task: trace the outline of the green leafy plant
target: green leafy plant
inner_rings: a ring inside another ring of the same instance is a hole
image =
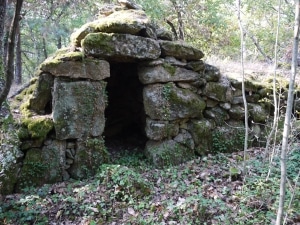
[[[244,131],[242,130],[238,130],[232,133],[232,134],[229,139],[227,134],[224,132],[216,130],[212,134],[213,139],[212,144],[212,151],[215,153],[227,153],[232,152],[238,149],[239,149],[239,147],[243,146],[244,140]]]
[[[100,167],[100,171],[97,176],[97,178],[104,182],[111,187],[115,189],[115,197],[120,200],[124,201],[128,201],[132,198],[139,198],[146,195],[150,194],[152,186],[150,182],[145,179],[138,173],[135,170],[125,166],[117,165],[111,165],[105,164]]]

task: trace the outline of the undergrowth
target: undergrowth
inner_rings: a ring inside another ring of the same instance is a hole
[[[247,165],[248,174],[243,177],[238,172],[233,174],[232,171],[240,171],[242,153],[210,155],[192,160],[184,164],[159,170],[152,167],[144,158],[142,154],[131,154],[127,152],[114,159],[111,163],[100,166],[97,175],[91,179],[80,181],[72,181],[51,185],[46,185],[37,189],[27,189],[25,193],[6,196],[0,206],[0,223],[5,225],[12,224],[21,225],[37,224],[41,225],[48,224],[83,224],[87,225],[104,224],[185,224],[244,224],[273,224],[276,214],[279,192],[279,183],[280,175],[278,158],[274,160],[273,169],[270,177],[266,182],[266,177],[268,170],[268,164],[263,162],[261,157],[262,151],[254,148],[249,154]],[[294,224],[299,221],[300,201],[299,182],[297,178],[300,166],[300,149],[295,149],[289,153],[288,168],[288,183],[286,209],[288,216],[287,224]],[[288,209],[290,198],[294,192],[293,200]]]

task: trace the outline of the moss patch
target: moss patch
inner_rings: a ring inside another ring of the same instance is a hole
[[[20,191],[25,188],[27,187],[36,186],[42,185],[44,181],[44,177],[47,172],[49,168],[49,164],[43,161],[43,155],[41,150],[39,149],[30,149],[29,151],[28,149],[26,156],[26,160],[24,161],[19,181],[18,182],[17,187],[18,191]]]
[[[71,167],[68,171],[73,178],[80,179],[86,178],[95,175],[100,165],[104,163],[108,163],[109,159],[109,153],[108,153],[104,144],[104,141],[102,137],[97,137],[99,138],[89,138],[86,140],[82,142],[77,142],[78,144],[78,148],[76,149],[76,153],[74,162]]]
[[[171,65],[167,63],[163,63],[162,65],[165,70],[170,73],[171,76],[174,76],[176,71],[176,67]]]
[[[193,120],[189,123],[188,128],[189,132],[190,131],[194,141],[195,141],[196,148],[195,150],[197,154],[201,155],[211,151],[212,149],[213,137],[212,133],[216,126],[214,121],[212,120],[202,119],[204,120]]]
[[[109,159],[109,154],[104,143],[104,139],[102,137],[100,138],[90,138],[86,140],[86,147],[91,150],[98,153],[101,157],[104,162],[107,162]]]
[[[189,96],[194,94],[194,93],[187,89],[177,88],[170,88],[170,90],[168,94],[169,95],[167,100],[169,100],[171,104],[181,108],[181,107],[190,109],[194,109],[199,112],[200,112],[198,117],[201,118],[202,116],[202,112],[206,106],[205,102],[201,100],[201,98],[196,97],[187,99],[185,96]],[[164,88],[166,87],[167,91],[169,89],[168,85],[170,86],[169,84],[165,84],[167,85]],[[175,111],[178,109],[174,109]]]
[[[113,38],[114,34],[104,33],[103,34],[97,33],[90,33],[92,34],[88,34],[81,44],[83,47],[88,46],[88,48],[92,49],[96,46],[100,49],[101,47],[101,51],[102,51],[106,53],[106,55],[110,55],[115,52],[115,48],[111,45],[106,43],[111,43]]]
[[[185,162],[193,158],[194,156],[194,152],[193,150],[182,145],[172,140],[166,140],[168,141],[160,142],[148,142],[145,149],[147,158],[149,159],[151,163],[153,163],[155,167],[160,168],[162,168],[177,165]]]
[[[22,120],[24,126],[25,125],[27,128],[29,133],[32,138],[43,139],[45,139],[47,135],[53,128],[53,122],[51,118],[46,116],[36,116],[34,117],[26,118]]]
[[[218,153],[222,152],[224,153],[228,153],[236,151],[243,149],[244,143],[244,129],[233,128],[225,127],[219,127],[212,132],[212,152],[214,153]]]
[[[40,69],[43,71],[48,71],[49,69],[49,68],[57,66],[57,64],[59,64],[65,61],[83,61],[84,55],[82,52],[67,52],[64,50],[60,50],[56,52],[54,56],[49,58],[43,62],[40,66]]]

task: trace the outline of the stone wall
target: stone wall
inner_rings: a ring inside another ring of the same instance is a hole
[[[202,62],[203,52],[181,41],[174,41],[171,33],[150,22],[144,11],[135,5],[119,5],[110,5],[102,9],[98,20],[85,24],[71,35],[72,46],[57,51],[54,56],[42,63],[30,86],[14,99],[14,116],[22,119],[19,135],[22,142],[21,149],[24,154],[16,187],[17,192],[28,185],[38,185],[66,180],[70,178],[81,179],[94,174],[101,163],[109,162],[109,154],[105,146],[106,139],[122,133],[131,134],[132,128],[136,127],[135,131],[145,138],[143,143],[145,155],[158,167],[184,163],[196,154],[200,155],[215,151],[232,151],[242,149],[244,128],[244,111],[241,87],[241,78],[222,76],[217,68]],[[256,141],[262,138],[262,131],[271,111],[269,102],[263,101],[271,92],[271,81],[264,87],[260,81],[246,81],[247,99],[249,103],[249,119],[252,131],[251,135]]]

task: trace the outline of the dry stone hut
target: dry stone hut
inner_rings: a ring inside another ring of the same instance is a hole
[[[202,62],[203,53],[183,42],[173,41],[171,33],[151,23],[144,11],[133,5],[108,5],[101,13],[98,20],[85,24],[71,36],[72,47],[58,50],[55,55],[41,64],[36,76],[29,87],[14,99],[20,106],[20,112],[15,109],[15,115],[19,113],[22,123],[19,135],[22,142],[21,149],[24,154],[17,183],[17,190],[29,185],[37,185],[56,182],[72,178],[81,179],[93,174],[101,164],[110,160],[106,147],[109,143],[116,144],[115,138],[126,137],[138,146],[143,148],[146,156],[158,167],[182,163],[190,159],[196,154],[204,154],[213,150],[216,146],[226,151],[242,146],[244,113],[241,89],[241,81],[222,76],[216,68]],[[268,116],[268,105],[258,102],[269,91],[259,83],[246,83],[250,110],[250,117],[257,136],[261,134],[261,123],[265,122]]]

